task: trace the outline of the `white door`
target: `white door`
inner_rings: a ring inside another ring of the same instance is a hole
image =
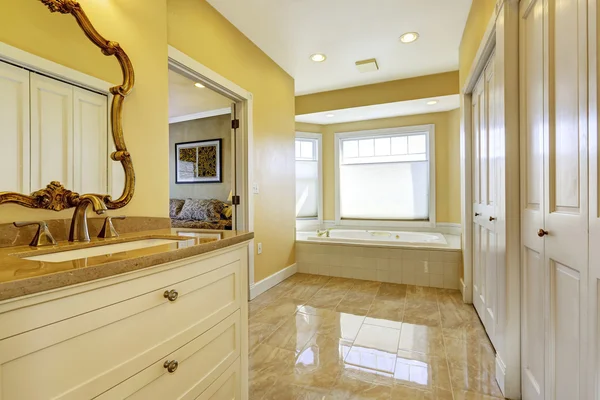
[[[474,305],[493,344],[496,345],[496,319],[498,303],[498,290],[497,263],[499,258],[497,242],[497,220],[500,191],[499,161],[503,158],[499,156],[496,117],[497,96],[495,94],[494,53],[489,61],[478,82],[473,93],[473,173],[474,191],[473,195],[474,225],[473,263],[474,267],[473,285],[474,297]]]
[[[538,229],[543,228],[544,202],[543,144],[544,126],[544,4],[545,0],[527,0],[521,3],[520,49],[521,101],[521,193],[522,249],[521,253],[522,283],[521,309],[522,325],[521,354],[523,399],[540,400],[545,398],[545,345],[546,341],[545,328],[545,290],[547,286],[544,262],[544,241],[537,236]]]
[[[495,55],[492,54],[484,73],[485,114],[486,112],[485,129],[480,130],[482,136],[481,143],[485,142],[485,157],[481,157],[485,162],[485,178],[481,180],[486,182],[485,191],[480,208],[481,215],[479,219],[482,229],[482,233],[485,237],[482,241],[485,245],[485,255],[486,259],[485,266],[485,289],[484,300],[485,306],[484,313],[481,317],[489,337],[493,344],[497,346],[496,325],[498,285],[499,281],[497,274],[498,250],[497,240],[498,209],[500,190],[499,173],[499,161],[504,157],[499,157],[498,151],[498,134],[496,116],[497,101],[494,68]]]
[[[588,263],[587,145],[587,82],[586,3],[582,0],[529,0],[521,3],[521,71],[522,217],[522,371],[524,399],[585,399],[587,345],[585,336]]]
[[[548,347],[547,395],[555,399],[586,398],[586,369],[587,347],[586,338],[588,259],[587,113],[587,0],[550,0],[546,18],[548,38],[545,43],[548,78],[546,82],[548,127],[544,132],[544,201],[545,229],[549,233],[541,240],[545,241],[545,268],[549,275],[548,333]]]
[[[600,33],[599,29],[600,13],[599,0],[589,1],[589,30],[588,34],[589,68],[589,153],[589,208],[590,212],[589,219],[589,243],[594,244],[600,243],[600,171],[599,146],[600,131],[598,122],[600,85],[598,80],[600,69],[599,57],[600,51]],[[600,398],[600,333],[599,329],[600,303],[600,246],[592,244],[589,248],[589,286],[588,301],[589,307],[588,311],[589,321],[588,329],[590,341],[588,354],[589,366],[588,397],[595,399]]]
[[[473,223],[473,304],[481,319],[484,320],[485,310],[485,263],[486,261],[483,228],[481,224],[483,219],[482,210],[482,188],[486,186],[482,181],[482,166],[481,141],[481,131],[485,129],[486,118],[485,117],[485,107],[484,82],[482,77],[478,82],[472,96],[472,122],[473,126],[472,130],[473,134],[472,142],[473,156],[473,210],[474,214]]]
[[[22,193],[30,193],[29,150],[29,71],[0,61],[0,126],[2,130],[0,137],[0,170],[4,171],[0,179],[1,185],[1,190]]]
[[[79,193],[94,193],[103,194],[107,193],[107,164],[108,160],[107,153],[108,139],[107,96],[79,88],[73,87],[73,112],[74,160],[74,182],[73,189]]]
[[[30,73],[31,122],[31,188],[36,190],[44,187],[52,181],[58,181],[68,188],[73,188],[73,91],[71,85],[33,73]]]

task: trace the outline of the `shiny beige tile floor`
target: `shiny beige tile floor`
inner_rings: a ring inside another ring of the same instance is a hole
[[[280,400],[441,399],[467,400],[503,398],[494,378],[494,351],[472,306],[464,304],[458,291],[301,274],[296,274],[250,302],[249,338],[250,344],[250,400]]]

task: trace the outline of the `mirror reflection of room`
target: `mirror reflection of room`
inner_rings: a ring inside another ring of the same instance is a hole
[[[232,100],[214,91],[195,79],[179,71],[169,70],[169,111],[170,205],[169,214],[174,228],[183,228],[231,230],[234,224],[232,200],[232,156],[233,152],[231,114]]]

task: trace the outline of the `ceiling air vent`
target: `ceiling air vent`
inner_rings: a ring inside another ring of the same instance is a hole
[[[374,59],[370,59],[358,61],[355,64],[359,72],[363,73],[368,72],[378,71],[379,69],[376,59],[372,58]]]

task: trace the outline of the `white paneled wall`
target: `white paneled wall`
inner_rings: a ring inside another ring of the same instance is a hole
[[[317,244],[298,241],[296,245],[298,272],[330,276],[432,287],[454,289],[459,289],[459,265],[462,267],[461,250],[418,250],[406,248],[390,248],[370,246],[331,244]]]

